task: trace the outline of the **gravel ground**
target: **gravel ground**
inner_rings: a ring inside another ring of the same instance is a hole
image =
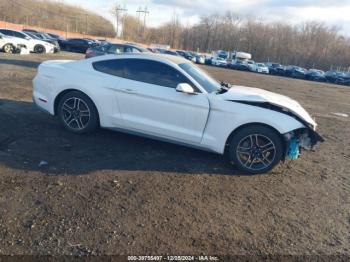
[[[0,255],[84,255],[88,254],[105,255],[185,254],[246,255],[350,255],[350,118],[337,116],[332,113],[345,113],[350,115],[350,89],[328,84],[303,81],[209,67],[204,68],[218,79],[237,84],[258,87],[287,95],[299,101],[318,120],[320,133],[328,140],[312,152],[306,153],[298,161],[282,164],[269,174],[252,176],[243,175],[218,155],[129,135],[103,130],[90,135],[74,135],[63,130],[58,121],[35,108],[31,101],[32,81],[39,63],[49,59],[81,59],[81,55],[62,53],[54,55],[38,55],[20,56],[0,54]]]

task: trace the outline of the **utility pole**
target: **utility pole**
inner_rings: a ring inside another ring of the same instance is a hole
[[[143,33],[145,32],[146,24],[146,18],[149,13],[151,13],[148,10],[147,5],[143,10],[140,6],[136,12],[138,13],[138,19],[139,28],[138,30],[140,35],[141,23],[141,15],[143,15]]]
[[[75,15],[75,31],[77,34],[78,30],[78,19]]]
[[[115,9],[116,21],[117,22],[116,27],[116,34],[118,38],[119,36],[119,26],[120,16],[122,12],[126,12],[129,11],[125,8],[122,8],[121,5],[117,5]],[[123,31],[122,32],[124,31],[124,24],[122,20],[122,27]]]
[[[85,30],[85,34],[89,33],[88,32],[88,14],[85,14],[86,21]]]

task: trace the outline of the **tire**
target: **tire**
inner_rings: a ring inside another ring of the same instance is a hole
[[[10,54],[14,53],[15,49],[13,45],[11,44],[5,44],[3,47],[3,51],[6,53],[10,53]]]
[[[46,50],[44,46],[42,45],[36,45],[34,48],[34,52],[39,54],[46,53]]]
[[[271,170],[279,163],[282,158],[283,152],[283,148],[280,134],[271,128],[260,125],[251,125],[239,130],[231,139],[229,147],[229,155],[230,161],[234,163],[240,171],[250,174],[258,174],[265,173]]]
[[[85,133],[89,133],[94,131],[98,128],[99,124],[99,116],[96,107],[91,99],[86,95],[81,92],[77,91],[73,91],[66,94],[60,99],[57,110],[58,116],[62,124],[65,128],[71,132],[79,134]]]

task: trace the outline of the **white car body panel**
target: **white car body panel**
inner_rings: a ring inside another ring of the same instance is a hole
[[[142,134],[223,154],[228,137],[237,128],[248,123],[261,123],[272,127],[282,135],[306,126],[296,119],[284,113],[241,103],[238,101],[268,102],[272,104],[284,107],[297,115],[312,126],[316,127],[316,123],[304,109],[295,101],[287,97],[259,89],[234,86],[225,94],[208,93],[193,79],[175,63],[160,56],[146,54],[126,55],[110,55],[72,62],[68,61],[48,61],[41,64],[33,81],[33,101],[42,109],[53,115],[55,114],[54,106],[56,97],[62,92],[71,89],[78,90],[89,96],[95,104],[99,114],[101,128],[120,129]],[[130,80],[95,71],[92,66],[92,62],[111,59],[126,58],[134,57],[154,60],[170,65],[178,70],[195,83],[202,92],[196,95],[192,95],[176,92],[175,88],[169,88]],[[184,63],[190,63],[184,59]]]

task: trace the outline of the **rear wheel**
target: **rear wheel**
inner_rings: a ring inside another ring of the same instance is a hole
[[[34,52],[37,53],[41,54],[46,52],[46,50],[44,46],[40,45],[36,45],[34,48]]]
[[[15,48],[14,47],[12,44],[7,44],[3,46],[3,51],[6,53],[14,53]]]
[[[283,152],[283,148],[280,136],[277,132],[270,128],[258,125],[253,125],[244,128],[238,131],[231,140],[230,144],[229,153],[230,160],[241,170],[247,173],[254,174],[264,173],[269,171],[275,167],[281,160]]]
[[[64,95],[60,100],[58,107],[58,114],[61,122],[66,129],[72,132],[77,133],[88,133],[94,131],[98,127],[99,119],[97,110],[92,100],[86,95],[80,92],[76,91],[72,91]]]

